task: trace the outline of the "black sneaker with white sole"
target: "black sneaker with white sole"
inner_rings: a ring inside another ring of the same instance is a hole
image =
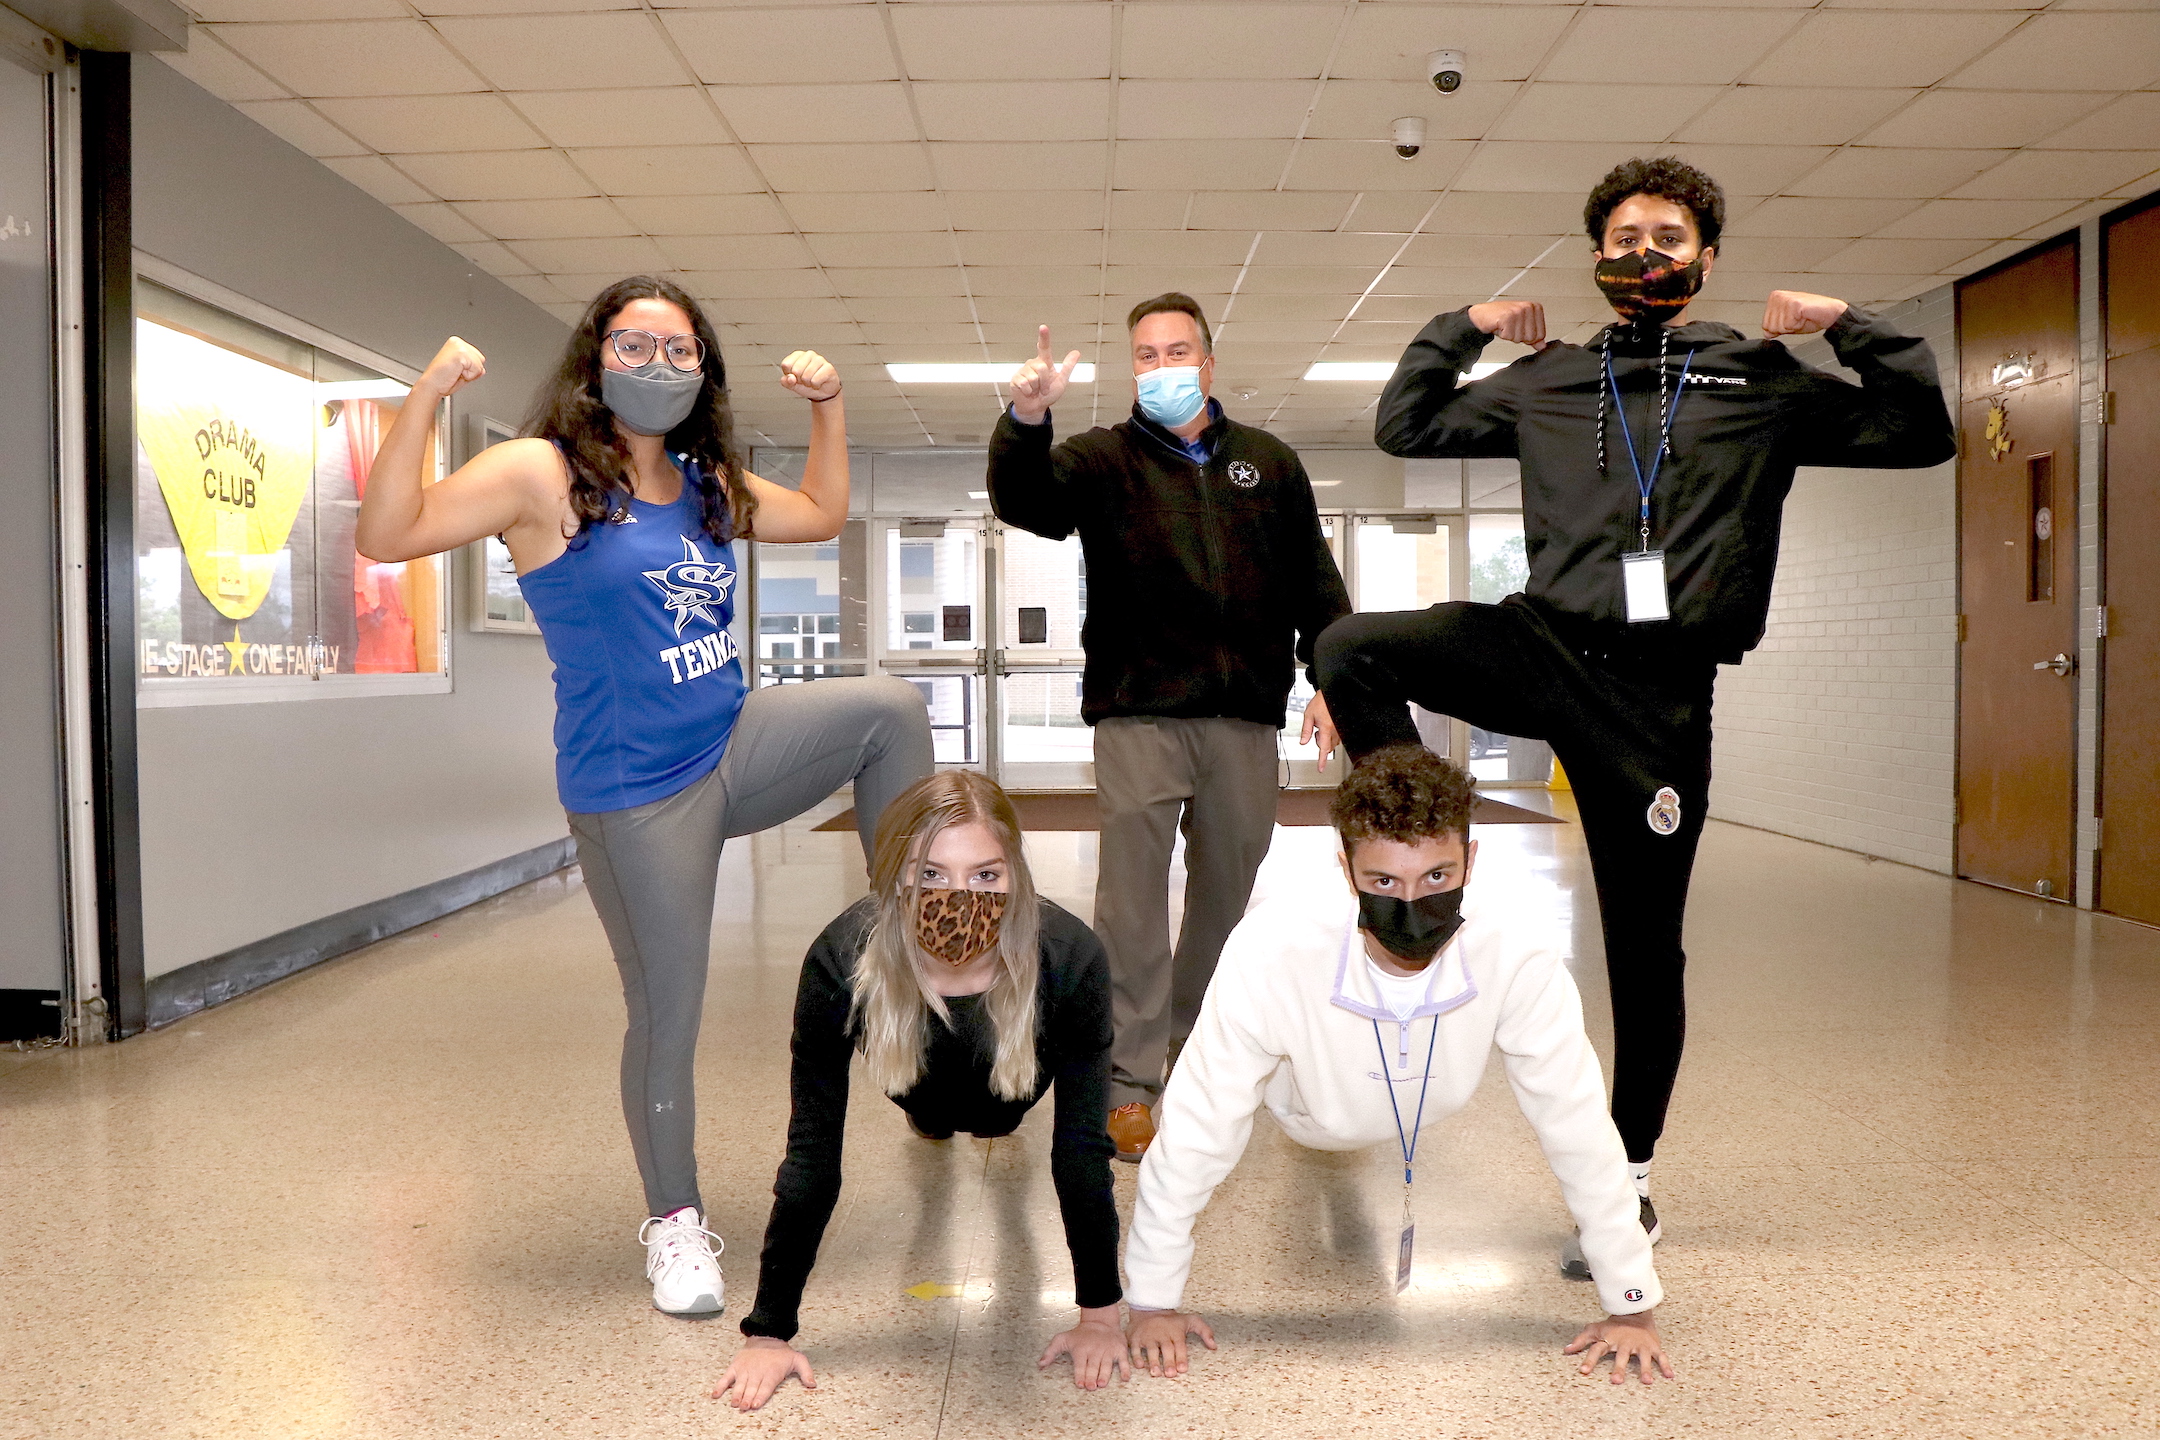
[[[1559,1271],[1562,1277],[1570,1280],[1589,1281],[1594,1277],[1581,1250],[1579,1233],[1571,1236],[1565,1244],[1560,1258]],[[1648,1197],[1640,1197],[1639,1217],[1652,1245],[1656,1245],[1662,1238],[1662,1227],[1653,1205]]]

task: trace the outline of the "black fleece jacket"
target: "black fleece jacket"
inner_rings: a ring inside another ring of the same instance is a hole
[[[988,490],[998,519],[1054,541],[1079,531],[1089,580],[1081,711],[1088,724],[1116,716],[1227,717],[1281,726],[1297,662],[1310,666],[1317,635],[1352,607],[1320,526],[1311,485],[1294,450],[1275,437],[1219,414],[1203,437],[1211,449],[1204,467],[1189,458],[1175,437],[1143,418],[1136,406],[1130,419],[1053,445],[1052,424],[1019,425],[1008,411],[998,422],[989,449]]]
[[[1607,403],[1605,475],[1598,473],[1598,416],[1606,337],[1628,426],[1646,475],[1658,446],[1657,332],[1612,326],[1588,347],[1556,343],[1460,389],[1456,380],[1490,341],[1460,310],[1436,317],[1411,343],[1380,401],[1375,437],[1382,450],[1405,457],[1519,457],[1530,577],[1525,592],[1568,634],[1709,662],[1737,663],[1763,636],[1779,543],[1782,507],[1797,467],[1922,468],[1953,459],[1957,444],[1929,345],[1858,309],[1849,309],[1826,333],[1841,363],[1860,374],[1859,387],[1803,364],[1778,340],[1750,340],[1723,323],[1687,323],[1668,331],[1670,387],[1690,354],[1687,379],[1672,420],[1672,444],[1651,496],[1650,547],[1665,551],[1671,619],[1630,625],[1625,618],[1620,555],[1639,549],[1638,488],[1616,406]]]
[[[1100,942],[1085,923],[1052,902],[1044,901],[1040,920],[1037,1052],[1040,1079],[1034,1096],[1004,1101],[989,1089],[995,1034],[978,996],[950,999],[951,1027],[932,1024],[923,1077],[895,1102],[928,1131],[1001,1134],[1015,1128],[1046,1092],[1055,1089],[1050,1168],[1074,1268],[1076,1304],[1087,1309],[1113,1305],[1121,1298],[1118,1263],[1119,1224],[1109,1168],[1113,1149],[1105,1131],[1111,1028],[1107,961]],[[875,913],[867,898],[836,917],[808,951],[799,980],[792,1045],[792,1105],[787,1152],[777,1174],[754,1307],[739,1327],[744,1334],[790,1340],[797,1332],[801,1296],[841,1189],[851,1061],[859,1040],[849,1027],[853,974]]]

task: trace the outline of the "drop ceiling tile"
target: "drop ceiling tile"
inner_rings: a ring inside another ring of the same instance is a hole
[[[786,211],[805,232],[865,232],[944,231],[949,228],[946,201],[934,192],[925,190],[912,192],[819,194],[806,192],[791,193],[783,198]]]
[[[1714,85],[1595,84],[1542,81],[1528,85],[1515,104],[1488,134],[1489,139],[1511,141],[1579,141],[1596,136],[1609,156],[1612,144],[1653,143],[1666,139],[1686,119],[1696,114],[1723,92]]]
[[[1185,80],[1170,81],[1126,80],[1119,85],[1117,126],[1120,139],[1164,140],[1293,138],[1299,134],[1318,87],[1316,82],[1289,80]]]
[[[1770,238],[1743,238],[1727,236],[1717,248],[1716,264],[1734,268],[1808,270],[1845,248],[1848,242],[1838,237]],[[1946,237],[1913,237],[1935,239]]]
[[[683,278],[684,287],[701,300],[808,298],[829,299],[835,295],[831,282],[823,272],[811,269],[690,271]]]
[[[1245,292],[1236,297],[1229,312],[1237,324],[1252,321],[1340,321],[1348,317],[1356,297],[1349,295]]]
[[[692,79],[649,15],[634,11],[599,13],[438,19],[434,24],[439,33],[500,89],[519,91],[587,90],[617,92],[593,96],[595,104],[637,105],[653,90],[682,86]]]
[[[908,4],[888,10],[909,75],[920,80],[1098,79],[1110,75],[1111,10],[1103,5]]]
[[[932,324],[869,322],[861,327],[868,342],[879,347],[899,347],[908,354],[941,346],[961,350],[961,359],[981,359],[980,346],[975,326],[963,323]]]
[[[1421,79],[1401,80],[1361,80],[1331,79],[1325,82],[1305,133],[1310,138],[1368,140],[1389,140],[1392,135],[1392,123],[1397,117],[1416,116],[1425,119],[1428,142],[1482,139],[1521,87],[1514,82],[1491,82],[1443,98]]]
[[[1966,239],[1898,239],[1872,238],[1855,241],[1826,258],[1805,268],[1832,275],[1943,272],[1982,248],[1982,242]]]
[[[2142,178],[2160,166],[2160,153],[2149,151],[2028,151],[2012,156],[1951,194],[1958,199],[2044,199],[2083,200],[2098,196]]]
[[[560,276],[609,273],[618,276],[678,269],[654,241],[641,237],[621,237],[510,241],[507,247],[542,273]]]
[[[486,236],[466,218],[446,204],[424,202],[391,207],[401,216],[436,239],[452,245],[486,243]],[[506,259],[512,259],[511,267],[499,272],[505,274],[520,273],[523,268],[504,252]],[[502,250],[498,244],[494,249]]]
[[[977,191],[948,189],[944,193],[953,227],[961,231],[1010,229],[1018,216],[1044,229],[1095,230],[1104,227],[1105,202],[1102,190]]]
[[[621,198],[616,205],[633,228],[655,236],[754,235],[785,233],[794,229],[794,223],[775,201],[763,194],[714,196],[635,196]]]
[[[1542,80],[1604,82],[1619,73],[1638,83],[1725,84],[1736,80],[1794,28],[1798,15],[1788,10],[1664,10],[1612,7],[1586,10],[1539,75]]]
[[[974,294],[985,296],[1029,297],[1042,295],[1059,296],[1090,296],[1100,294],[1104,283],[1102,267],[1090,264],[1077,266],[968,266],[966,272],[967,282]],[[1191,283],[1199,289],[1202,282],[1195,278]],[[1117,267],[1110,267],[1114,277]]]
[[[1999,242],[1975,254],[1960,265],[1959,274],[1974,274],[2021,252],[2031,247],[2032,241],[2024,239],[2012,239]]]
[[[808,244],[793,234],[753,234],[656,237],[656,243],[672,264],[686,270],[803,268],[817,263]]]
[[[433,94],[478,91],[488,87],[429,28],[414,19],[303,24],[270,24],[215,27],[216,37],[298,94],[306,97]]]
[[[1186,227],[1188,215],[1194,211],[1196,194],[1190,188],[1158,190],[1120,188],[1109,195],[1108,227],[1114,232],[1122,230],[1172,230]]]
[[[543,138],[499,97],[489,94],[324,99],[314,102],[316,110],[378,152],[401,154],[469,150],[510,150],[543,145]]]
[[[547,148],[510,151],[395,156],[397,166],[443,199],[457,201],[560,199],[592,195],[595,187],[558,152]]]
[[[1419,224],[1438,197],[1420,192],[1367,192],[1353,197],[1355,204],[1341,226],[1346,232],[1406,234]]]
[[[1269,189],[1275,185],[1292,150],[1292,142],[1285,140],[1248,140],[1206,141],[1136,140],[1117,143],[1114,158],[1114,184],[1120,189],[1170,189],[1221,190]]]
[[[1411,238],[1397,263],[1419,267],[1469,267],[1504,268],[1509,275],[1529,264],[1550,247],[1555,236],[1451,233],[1422,235]],[[1550,265],[1579,257],[1585,265],[1591,242],[1584,235],[1578,244],[1564,243],[1543,262]]]
[[[771,348],[784,354],[797,349],[814,349],[838,365],[835,352],[843,348],[863,349],[859,328],[849,322],[828,323],[754,321],[744,318],[735,305],[729,305],[726,312],[732,339],[744,344]],[[860,385],[849,385],[849,411],[855,411],[872,402],[867,392],[876,382],[866,375]],[[760,393],[757,399],[769,401],[779,397]],[[761,387],[767,378],[761,375],[754,378]]]
[[[570,199],[472,202],[463,203],[458,208],[487,234],[504,240],[615,236],[627,234],[632,226],[610,202],[600,199]]]
[[[1122,356],[1127,353],[1129,343],[1124,320],[1133,308],[1164,293],[1159,287],[1143,290],[1114,291],[1104,297],[1104,310],[1107,324],[1103,344],[1112,355]],[[1220,316],[1231,302],[1227,292],[1212,292],[1195,286],[1182,292],[1199,304],[1204,314],[1210,317]]]
[[[1470,279],[1479,273],[1474,271],[1462,271],[1463,283],[1454,288],[1425,294],[1411,295],[1375,294],[1365,297],[1356,310],[1357,318],[1370,320],[1426,323],[1437,313],[1456,307],[1446,303],[1450,297],[1468,297],[1466,302],[1483,300],[1497,286],[1471,284]],[[1503,273],[1500,283],[1504,283],[1506,277]]]
[[[1364,291],[1379,273],[1379,266],[1320,266],[1276,265],[1252,267],[1246,271],[1242,287],[1244,291],[1259,294],[1317,294],[1354,296]]]
[[[208,92],[230,102],[282,98],[289,94],[287,89],[235,54],[217,39],[210,27],[198,25],[192,28],[189,49],[185,52],[157,54],[155,58]]]
[[[2155,135],[2160,135],[2160,93],[2141,92],[2122,96],[2090,116],[2037,142],[2042,149],[2149,149]]]
[[[1884,238],[1983,240],[2013,237],[2064,212],[2065,202],[2054,200],[1985,200],[1943,199],[1932,201],[1875,233]]]
[[[846,268],[907,266],[950,268],[958,262],[953,235],[944,231],[904,231],[879,233],[820,233],[809,236],[809,247],[821,265]]]
[[[1573,17],[1573,7],[1534,4],[1508,7],[1358,5],[1330,73],[1352,79],[1416,80],[1425,87],[1433,105],[1471,99],[1479,86],[1492,81],[1519,81],[1528,78]],[[1433,92],[1422,71],[1425,54],[1442,47],[1463,50],[1470,59],[1463,88],[1451,97]]]
[[[1100,141],[1020,143],[933,142],[928,148],[939,188],[950,190],[989,191],[1003,190],[1022,191],[1047,187],[1099,190],[1105,179],[1110,146]],[[1022,218],[1018,213],[1007,216],[1008,225]]]
[[[451,242],[451,248],[490,274],[498,276],[532,273],[535,269],[505,246],[495,241],[481,240],[469,242]]]
[[[2150,7],[2113,14],[2043,14],[2028,19],[2004,43],[1955,73],[1948,82],[1952,87],[2003,91],[2049,89],[2112,91],[2147,88],[2160,81],[2160,43],[2156,43],[2155,18]]]
[[[570,147],[686,146],[696,144],[727,144],[733,137],[709,105],[700,86],[657,87],[641,92],[638,103],[623,103],[615,91],[522,91],[506,97],[554,144]]]
[[[809,143],[801,144],[761,144],[748,147],[752,159],[776,191],[810,193],[886,191],[924,191],[934,188],[930,169],[919,143],[864,145]]]
[[[2042,92],[2003,93],[1974,90],[1938,89],[1927,93],[1863,136],[1868,146],[2016,147],[2028,145],[2098,108],[2104,96],[2072,92]]]
[[[1186,222],[1191,229],[1240,231],[1271,230],[1332,231],[1342,224],[1357,197],[1353,192],[1268,192],[1204,191],[1194,194]]]
[[[1402,237],[1386,235],[1281,232],[1265,234],[1255,257],[1261,265],[1343,265],[1375,267],[1392,259],[1403,243]]]
[[[1040,297],[978,296],[975,312],[995,338],[1019,335],[1031,343],[1035,326],[1047,324],[1053,327],[1053,345],[1074,346],[1084,329],[1088,332],[1105,313],[1098,296]],[[1122,316],[1109,316],[1114,324]]]
[[[1461,188],[1478,191],[1532,191],[1555,192],[1574,197],[1579,206],[1582,197],[1612,168],[1621,152],[1608,144],[1514,141],[1493,141],[1481,146],[1456,180]]]
[[[537,304],[555,304],[569,302],[573,299],[561,290],[545,276],[533,274],[496,277],[507,287]]]
[[[737,299],[730,302],[728,311],[730,319],[738,325],[769,324],[832,326],[851,324],[853,317],[847,304],[835,298],[767,298],[763,299]]]
[[[1506,285],[1511,298],[1548,299],[1558,295],[1596,295],[1587,259],[1580,270],[1540,268],[1523,275],[1519,269],[1454,265],[1428,266],[1394,265],[1376,280],[1375,295],[1413,296],[1469,296],[1481,302]]]
[[[740,146],[712,146],[599,147],[570,149],[570,158],[607,194],[620,196],[663,197],[738,195],[765,189]]]
[[[957,264],[944,267],[868,267],[827,270],[836,292],[844,298],[858,296],[958,296],[964,293],[961,270]]]
[[[1097,229],[1058,229],[1039,232],[1017,229],[998,231],[989,230],[960,232],[956,237],[961,257],[968,265],[1101,265],[1105,248],[1104,232]],[[1027,219],[1025,210],[1014,213],[1015,222]]]
[[[1786,188],[1798,196],[1861,197],[1909,197],[1916,201],[1949,193],[2006,157],[2007,151],[1974,149],[1865,148],[1851,147],[1836,152],[1830,159]]]
[[[1297,143],[1284,188],[1340,191],[1347,188],[1369,192],[1395,190],[1431,195],[1460,180],[1460,170],[1479,148],[1466,141],[1428,141],[1414,158],[1403,160],[1387,142],[1310,139]]]
[[[1148,264],[1132,265],[1112,264],[1102,278],[1102,284],[1110,293],[1156,295],[1174,291],[1191,294],[1214,292],[1227,294],[1239,278],[1240,267],[1233,265]]]
[[[916,141],[919,137],[904,87],[898,81],[829,85],[715,85],[709,91],[741,141],[757,143],[788,143],[807,140],[853,144]]]
[[[312,108],[308,102],[299,100],[239,101],[234,107],[297,149],[317,157],[362,155],[372,153],[371,147],[357,140]]]
[[[1848,89],[1750,84],[1727,90],[1707,109],[1676,132],[1676,140],[1713,144],[1839,145],[1848,142],[1920,92],[1910,89]]]
[[[396,0],[199,0],[190,9],[197,22],[283,22],[313,20],[345,20],[369,18],[402,18],[412,13]]]
[[[1887,13],[1847,10],[1813,12],[1788,38],[1745,75],[1748,85],[1812,86],[1829,77],[1851,87],[1924,87],[1936,84],[2006,34],[2024,18],[2013,14],[1938,13],[1903,11]]]
[[[1245,230],[1172,230],[1121,228],[1110,231],[1108,254],[1111,265],[1172,265],[1241,266],[1253,247],[1254,232]]]
[[[1424,228],[1427,233],[1487,235],[1505,234],[1558,236],[1580,230],[1583,192],[1515,193],[1458,189],[1444,195]]]
[[[379,156],[324,158],[319,162],[362,190],[388,205],[428,202],[438,199]]]
[[[567,325],[575,325],[582,322],[585,305],[569,302],[544,305],[540,308]]]
[[[1241,321],[1236,322],[1232,331],[1239,349],[1254,343],[1288,344],[1293,343],[1324,344],[1337,330],[1339,322],[1331,320],[1267,320]]]
[[[866,322],[897,323],[974,323],[976,314],[965,297],[958,295],[929,295],[925,296],[853,296],[844,301],[854,320]]]
[[[1812,198],[1776,197],[1763,202],[1744,217],[1728,224],[1728,235],[1778,237],[1835,237],[1856,238],[1874,233],[1918,208],[1918,198]]]
[[[1786,145],[1715,145],[1694,144],[1662,148],[1717,178],[1729,195],[1776,193],[1788,189],[1795,180],[1817,167],[1834,153],[1830,147]]]
[[[1123,22],[1120,73],[1128,77],[1289,79],[1318,77],[1331,51],[1343,7],[1305,4],[1168,4],[1128,5]]]
[[[840,8],[798,5],[771,9],[672,10],[661,12],[662,21],[684,51],[700,81],[728,84],[824,84],[899,79],[878,10],[865,5]]]
[[[1028,140],[1033,141],[1105,140],[1108,136],[1109,82],[1103,80],[1026,81],[917,81],[910,87],[927,138],[936,141]]]

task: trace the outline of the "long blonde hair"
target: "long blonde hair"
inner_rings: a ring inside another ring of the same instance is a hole
[[[1036,1014],[1039,968],[1039,902],[1022,849],[1020,826],[1011,800],[999,786],[978,773],[957,770],[936,773],[909,787],[890,803],[879,819],[870,882],[877,909],[854,973],[850,1025],[858,1029],[871,1080],[890,1096],[903,1095],[921,1079],[931,1017],[950,1025],[949,1008],[928,982],[930,962],[915,942],[915,922],[921,898],[920,860],[937,835],[948,826],[982,822],[999,838],[1007,863],[1009,892],[997,942],[1000,964],[984,1003],[996,1039],[990,1089],[1001,1098],[1018,1101],[1037,1089]]]

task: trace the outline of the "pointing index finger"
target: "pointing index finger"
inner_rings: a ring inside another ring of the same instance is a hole
[[[1050,330],[1048,325],[1041,325],[1038,332],[1038,357],[1047,368],[1052,362],[1052,355],[1050,339]]]

